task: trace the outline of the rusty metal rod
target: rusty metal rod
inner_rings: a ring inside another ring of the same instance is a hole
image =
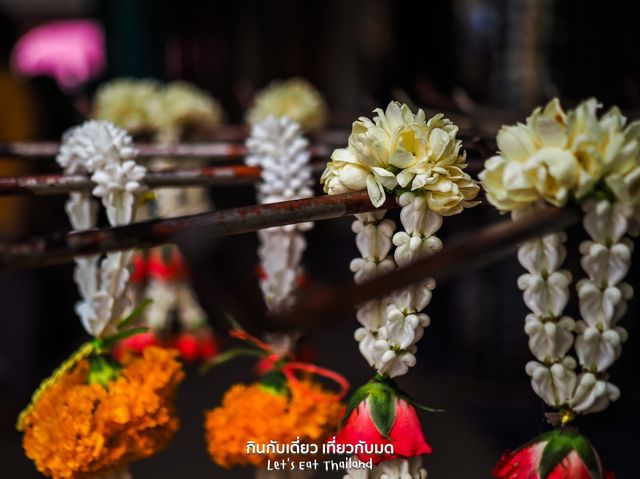
[[[155,219],[122,226],[50,235],[32,239],[24,243],[0,245],[0,270],[14,270],[59,264],[71,261],[73,257],[122,250],[154,246],[188,239],[187,234],[210,238],[246,233],[266,228],[310,221],[317,221],[376,210],[371,203],[366,191],[335,195],[327,195],[291,201],[229,209],[166,219]],[[379,209],[387,209],[397,207],[396,199],[390,199]]]
[[[181,157],[214,159],[222,161],[234,160],[246,156],[247,150],[243,144],[222,142],[218,143],[201,143],[169,145],[143,144],[135,144],[141,158],[166,157]],[[0,157],[43,158],[54,158],[58,153],[61,144],[57,142],[8,142],[0,143]],[[310,145],[311,156],[316,157],[325,157],[329,156],[333,148],[327,145]]]
[[[224,186],[256,183],[261,177],[261,168],[242,165],[219,166],[169,169],[149,172],[145,175],[144,183],[150,188],[185,186]],[[62,194],[78,191],[88,191],[92,189],[94,184],[89,177],[82,175],[31,175],[33,176],[0,177],[0,196],[38,196]],[[325,168],[325,162],[315,162],[311,164],[314,175],[319,175]]]
[[[433,278],[437,281],[445,280],[458,274],[490,263],[510,254],[523,242],[567,227],[579,221],[580,214],[577,208],[569,207],[562,209],[550,208],[515,222],[505,221],[482,228],[470,234],[466,232],[451,240],[440,252],[418,260],[412,264],[358,285],[351,282],[330,288],[320,285],[311,286],[301,293],[296,305],[290,312],[270,318],[270,326],[277,329],[304,328],[323,326],[341,313],[352,311],[354,306],[375,298],[378,298],[427,278]]]

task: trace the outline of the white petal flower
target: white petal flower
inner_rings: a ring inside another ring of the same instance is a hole
[[[463,171],[466,166],[466,156],[461,151],[461,142],[456,139],[458,128],[440,114],[426,121],[422,109],[415,114],[407,106],[392,101],[385,110],[376,109],[373,121],[363,116],[353,123],[348,148],[335,150],[321,179],[326,193],[332,194],[366,188],[373,205],[379,207],[385,202],[387,192],[395,191],[397,187],[405,188],[423,196],[430,210],[445,216],[459,213],[464,208],[476,205],[473,201],[479,189],[477,184]]]
[[[299,78],[294,78],[283,82],[275,81],[263,90],[257,93],[252,107],[247,115],[247,121],[252,125],[260,122],[269,116],[286,117],[296,122],[307,132],[321,129],[326,124],[328,113],[326,104],[319,92],[308,82]]]
[[[92,114],[93,118],[110,122],[119,127],[123,128],[132,134],[151,132],[155,130],[154,116],[157,112],[154,103],[158,101],[160,87],[158,83],[152,80],[116,79],[101,86],[96,93],[94,101]]]
[[[602,188],[599,183],[602,179],[617,198],[627,204],[636,203],[640,198],[640,123],[626,124],[626,120],[615,107],[598,119],[597,112],[601,105],[593,98],[583,102],[575,109],[565,114],[558,100],[554,99],[543,108],[536,109],[524,124],[503,127],[497,135],[499,154],[487,160],[480,177],[490,202],[502,211],[510,211],[524,207],[541,199],[555,206],[564,206],[571,196],[581,200],[595,188]]]

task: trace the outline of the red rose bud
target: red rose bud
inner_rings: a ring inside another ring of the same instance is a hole
[[[177,338],[174,343],[174,347],[179,351],[181,356],[185,361],[190,362],[195,362],[199,357],[199,346],[197,337],[193,334],[189,333],[182,333]]]
[[[153,332],[148,331],[146,332],[142,332],[126,338],[118,342],[113,349],[113,354],[116,359],[121,359],[124,352],[127,351],[134,351],[140,353],[148,346],[159,346],[160,344],[157,338]]]
[[[211,331],[208,328],[198,335],[198,355],[200,360],[205,361],[215,356],[219,351],[219,347],[217,342]]]
[[[603,474],[601,463],[597,453],[586,438],[578,433],[574,428],[565,430],[555,430],[539,436],[513,452],[506,452],[491,473],[497,479],[615,479],[615,475],[611,471]]]
[[[375,381],[359,388],[352,396],[347,407],[341,428],[338,432],[335,439],[336,444],[353,445],[355,449],[346,453],[355,453],[360,460],[365,462],[372,460],[373,464],[377,464],[382,461],[400,458],[408,458],[432,452],[432,448],[426,441],[414,407],[390,384],[383,382]],[[393,445],[393,451],[388,447],[382,451],[384,445]]]
[[[138,252],[134,256],[132,260],[132,270],[130,278],[130,282],[135,283],[139,283],[145,281],[147,277],[148,272],[148,268],[147,261],[144,255]]]

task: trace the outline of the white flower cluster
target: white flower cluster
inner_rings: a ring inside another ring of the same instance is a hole
[[[312,181],[312,174],[309,162],[308,142],[302,135],[299,124],[286,117],[278,118],[269,115],[266,119],[253,125],[250,136],[247,141],[248,155],[246,159],[247,165],[262,167],[261,182],[258,187],[258,200],[264,204],[309,197],[313,196]],[[271,311],[290,307],[294,300],[292,293],[301,274],[300,262],[307,243],[302,233],[313,227],[313,223],[306,222],[298,224],[260,230],[258,234],[261,244],[258,251],[263,272],[260,284],[266,303]]]
[[[143,189],[141,182],[146,172],[145,168],[137,165],[133,159],[137,153],[132,144],[131,139],[125,131],[107,122],[99,121],[90,121],[65,133],[57,160],[67,173],[88,173],[96,184],[92,194],[102,199],[110,225],[120,225],[130,223],[134,217],[135,194]],[[94,336],[98,337],[111,332],[112,323],[120,318],[127,305],[126,290],[129,277],[128,265],[132,252],[108,253],[101,261],[98,255],[76,258],[75,280],[78,285],[82,299],[75,308],[85,329]],[[96,226],[96,206],[88,192],[73,192],[65,206],[73,228],[77,230],[91,229]]]
[[[435,282],[430,279],[396,292],[381,300],[372,300],[358,308],[357,317],[362,327],[356,330],[355,336],[362,354],[371,366],[380,374],[391,377],[403,375],[415,364],[416,345],[430,321],[429,317],[421,312],[430,302]],[[397,266],[404,266],[421,256],[441,250],[442,242],[434,235],[442,225],[442,216],[432,211],[424,196],[413,193],[403,193],[398,200],[402,207],[400,216],[404,231],[393,234],[396,225],[390,220],[382,220],[384,213],[378,212],[359,215],[351,228],[356,234],[356,244],[362,257],[353,260],[351,266],[356,282],[361,283],[378,274],[389,272]],[[393,242],[396,247],[393,259],[388,257]]]
[[[529,337],[529,347],[537,360],[527,363],[526,370],[531,377],[532,388],[548,405],[558,408],[567,407],[577,413],[584,414],[601,411],[620,396],[620,390],[608,380],[606,370],[621,354],[621,343],[627,339],[627,332],[616,324],[626,311],[626,303],[632,295],[631,286],[622,282],[630,266],[632,243],[622,237],[627,233],[633,209],[603,200],[586,202],[583,206],[585,211],[584,226],[592,239],[581,244],[582,265],[588,276],[577,284],[580,312],[583,319],[577,322],[562,314],[569,299],[569,289],[572,279],[569,272],[559,269],[566,256],[565,233],[552,234],[525,244],[519,248],[518,259],[528,272],[518,279],[518,285],[524,292],[524,301],[532,313],[526,317],[525,330]],[[514,219],[536,211],[541,206],[536,206],[514,212]],[[574,344],[578,361],[567,354]],[[578,362],[583,372],[575,373]]]
[[[371,470],[365,469],[349,470],[343,479],[427,479],[427,471],[422,467],[422,460],[420,456],[416,456],[409,459],[396,459],[382,462],[376,466]]]
[[[194,330],[200,328],[206,321],[206,314],[199,303],[189,281],[182,278],[169,280],[162,278],[151,278],[148,282],[144,291],[144,297],[151,299],[151,303],[146,309],[144,317],[148,326],[157,331],[167,329],[172,310],[176,312],[177,318],[183,330]]]
[[[114,80],[101,86],[95,96],[93,108],[93,118],[100,120],[109,121],[133,134],[153,133],[161,143],[174,143],[180,140],[180,136],[186,131],[192,128],[201,129],[213,129],[224,120],[224,113],[219,103],[206,92],[186,82],[178,81],[163,85],[153,80],[128,79],[124,78]]]

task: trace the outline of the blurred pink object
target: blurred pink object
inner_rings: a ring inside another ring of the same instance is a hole
[[[12,53],[12,63],[19,73],[28,76],[48,75],[54,78],[62,90],[71,91],[97,76],[104,70],[106,61],[105,57],[104,34],[100,24],[91,20],[67,20],[53,22],[41,25],[27,32],[16,44]]]

